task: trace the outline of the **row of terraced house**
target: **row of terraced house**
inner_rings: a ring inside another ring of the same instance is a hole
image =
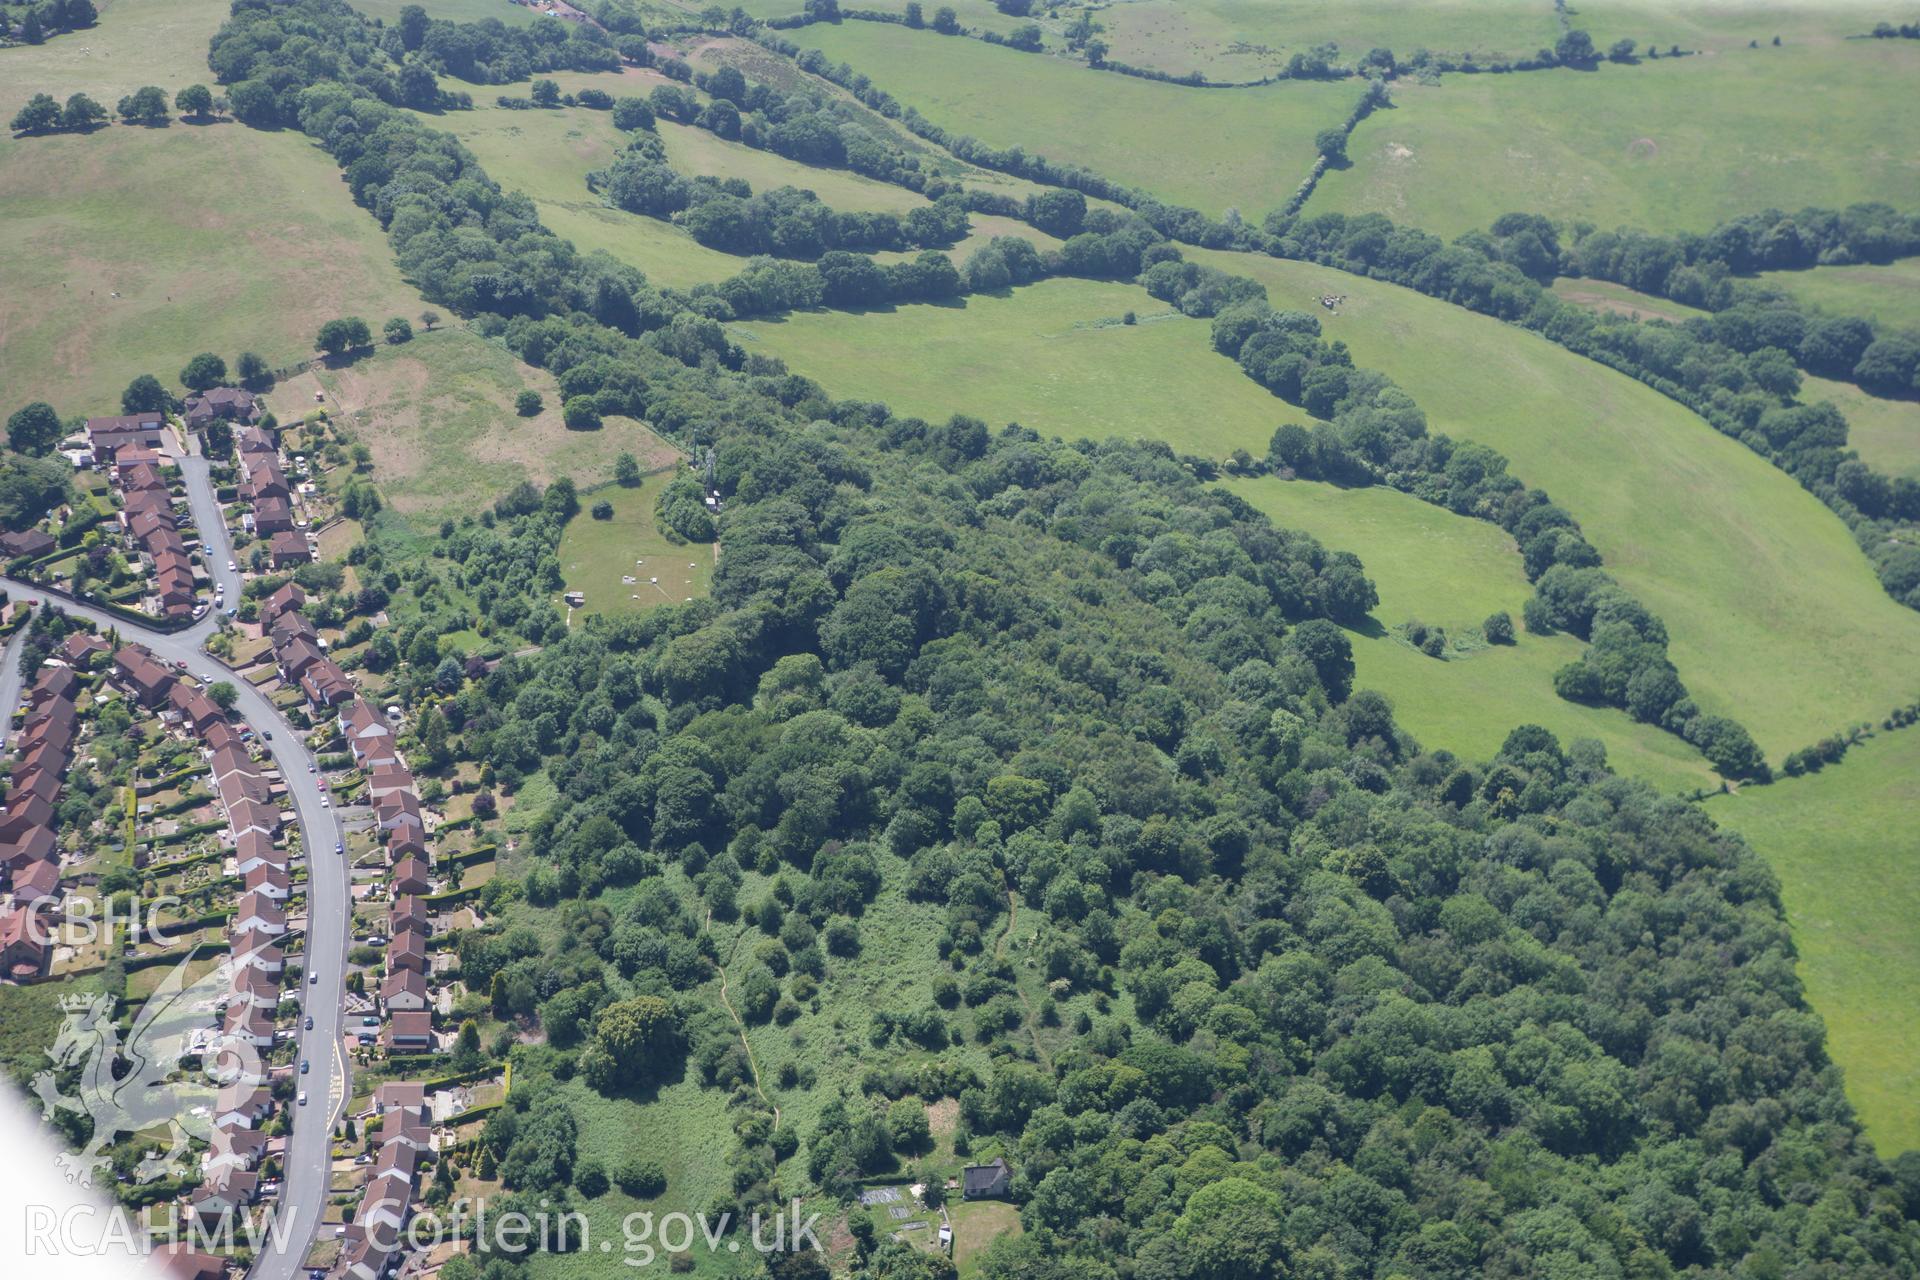
[[[389,1054],[431,1052],[439,1046],[433,1023],[429,945],[433,930],[426,899],[432,888],[425,816],[411,771],[399,755],[389,718],[358,696],[341,708],[336,722],[355,763],[368,779],[366,798],[373,811],[375,830],[388,870],[386,971],[377,993],[380,1011],[378,1039]],[[419,1156],[428,1149],[427,1108],[420,1085],[396,1082],[380,1086],[374,1097],[375,1111],[383,1116],[371,1174],[332,1274],[342,1280],[381,1280],[405,1261],[400,1236],[411,1214]]]
[[[281,841],[285,820],[281,806],[283,791],[269,776],[272,766],[255,760],[244,737],[202,688],[185,680],[143,646],[129,643],[113,654],[115,674],[129,696],[197,741],[209,764],[215,797],[227,821],[241,891],[226,928],[230,953],[219,1031],[230,1042],[248,1045],[265,1055],[275,1044],[289,904],[295,893],[289,852]],[[266,1076],[254,1073],[222,1085],[214,1104],[212,1135],[201,1184],[188,1196],[186,1210],[205,1228],[245,1211],[262,1195],[260,1165],[275,1150],[261,1129],[276,1107]]]
[[[0,913],[0,968],[11,981],[30,980],[45,976],[50,966],[49,925],[62,900],[60,849],[57,834],[57,803],[81,732],[75,701],[82,684],[73,664],[84,665],[90,654],[107,646],[96,638],[78,633],[68,638],[58,657],[41,667],[28,696],[26,714],[0,820],[0,874],[8,897]]]

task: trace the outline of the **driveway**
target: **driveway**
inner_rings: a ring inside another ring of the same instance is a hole
[[[332,810],[320,806],[322,789],[315,755],[306,749],[300,734],[259,690],[200,648],[217,627],[212,616],[174,634],[150,630],[46,588],[0,576],[0,584],[14,600],[39,599],[70,615],[92,620],[148,647],[159,657],[179,665],[196,677],[204,673],[229,681],[238,693],[233,712],[259,734],[272,732],[272,741],[261,740],[281,772],[308,858],[306,964],[320,982],[287,990],[315,1020],[312,1031],[299,1031],[299,1057],[312,1060],[311,1073],[297,1081],[309,1094],[308,1106],[292,1108],[293,1126],[285,1159],[278,1228],[264,1239],[251,1275],[257,1280],[294,1280],[321,1220],[329,1180],[332,1126],[343,1110],[349,1093],[348,1067],[342,1048],[344,982],[350,933],[349,870],[333,848],[342,837]],[[222,524],[202,525],[203,537],[225,539]],[[9,647],[7,659],[10,671],[18,652]]]

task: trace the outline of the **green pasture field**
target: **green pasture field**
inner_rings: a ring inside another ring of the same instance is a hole
[[[1868,464],[1891,475],[1920,477],[1920,403],[1873,396],[1855,385],[1804,374],[1799,398],[1806,402],[1829,400],[1842,412],[1849,424],[1848,442]],[[1695,308],[1640,293],[1606,281],[1560,278],[1553,283],[1553,291],[1565,300],[1601,310],[1676,323],[1708,313]],[[1910,264],[1902,263],[1890,268],[1818,268],[1810,271],[1774,273],[1766,277],[1770,282],[1791,288],[1796,277],[1833,279],[1831,272],[1880,271],[1896,272]],[[1850,286],[1846,292],[1872,297],[1887,294],[1866,286]],[[1920,273],[1914,273],[1915,300],[1920,300]],[[1854,313],[1845,305],[1835,305],[1829,309]]]
[[[586,174],[611,162],[625,143],[622,134],[612,125],[609,113],[588,110],[520,111],[489,107],[428,118],[431,124],[454,134],[475,153],[488,173],[506,189],[523,191],[535,200],[543,224],[584,252],[603,250],[644,273],[657,284],[682,288],[735,275],[742,265],[740,258],[701,246],[687,232],[667,222],[607,207],[586,185]]]
[[[322,322],[339,314],[363,314],[376,326],[386,315],[416,315],[424,304],[401,277],[379,224],[354,203],[331,158],[297,132],[261,132],[229,121],[196,126],[177,122],[159,130],[116,125],[86,136],[54,135],[0,143],[0,334],[0,383],[15,401],[46,398],[63,414],[117,413],[120,392],[137,374],[152,373],[171,386],[190,355],[209,349],[232,363],[241,350],[254,350],[276,367],[305,359]]]
[[[550,374],[522,363],[503,347],[459,326],[423,333],[416,322],[416,339],[399,347],[382,344],[371,354],[344,365],[316,367],[276,385],[268,403],[283,420],[295,419],[319,405],[357,441],[369,446],[380,491],[395,512],[428,521],[474,513],[525,478],[542,484],[564,473],[584,487],[610,477],[614,457],[623,450],[633,452],[645,469],[663,466],[676,455],[668,446],[637,420],[611,416],[599,432],[571,432],[561,422],[559,391]],[[526,388],[541,394],[544,408],[534,417],[518,417],[514,399]],[[382,317],[370,313],[366,317],[377,332]]]
[[[1677,43],[1683,49],[1714,53],[1745,49],[1752,41],[1768,47],[1776,35],[1789,47],[1804,45],[1827,46],[1870,31],[1875,23],[1912,21],[1910,10],[1884,0],[1610,0],[1587,0],[1570,6],[1571,25],[1588,31],[1602,50],[1619,38],[1632,38],[1643,46],[1653,41],[1663,50]]]
[[[1912,926],[1920,907],[1920,780],[1920,731],[1910,729],[1880,734],[1820,773],[1710,799],[1706,807],[1718,822],[1740,832],[1778,875],[1810,1002],[1826,1022],[1830,1052],[1847,1074],[1847,1092],[1883,1159],[1920,1146],[1920,936]]]
[[[1859,200],[1884,200],[1906,209],[1920,201],[1920,95],[1886,93],[1886,87],[1920,77],[1920,41],[1887,40],[1746,49],[1588,71],[1557,70],[1497,75],[1447,75],[1437,86],[1398,81],[1392,110],[1377,111],[1355,129],[1349,145],[1350,167],[1328,171],[1306,207],[1307,214],[1377,212],[1449,238],[1518,210],[1603,227],[1634,226],[1660,232],[1704,231],[1722,219],[1771,207],[1840,206]]]
[[[1683,740],[1613,709],[1580,705],[1558,698],[1551,685],[1554,671],[1577,658],[1583,646],[1574,637],[1525,633],[1519,615],[1529,592],[1514,541],[1494,524],[1462,517],[1388,488],[1344,489],[1316,482],[1252,476],[1225,481],[1227,487],[1270,516],[1277,525],[1305,530],[1330,547],[1358,554],[1381,597],[1370,626],[1349,630],[1356,661],[1356,687],[1376,689],[1392,701],[1397,721],[1429,749],[1447,749],[1468,760],[1489,760],[1517,724],[1541,724],[1566,743],[1584,736],[1604,743],[1613,769],[1671,792],[1718,785],[1710,766]],[[1396,632],[1407,620],[1445,628],[1452,645],[1443,661],[1418,652]],[[1483,646],[1479,626],[1495,611],[1507,611],[1516,623],[1515,645]]]
[[[1808,270],[1764,273],[1759,279],[1788,293],[1802,303],[1836,315],[1862,316],[1888,327],[1920,332],[1920,259],[1909,258],[1884,265],[1864,264],[1819,267]]]
[[[87,92],[111,112],[120,97],[150,83],[172,93],[196,82],[217,89],[207,61],[210,38],[230,14],[228,0],[97,0],[99,19],[93,28],[51,37],[38,45],[19,44],[0,49],[0,102],[7,120],[32,95],[45,91],[63,102],[73,92]],[[11,185],[0,181],[0,193]]]
[[[912,305],[858,313],[823,311],[731,326],[744,348],[783,357],[794,371],[816,379],[833,394],[885,401],[897,411],[939,421],[958,411],[981,417],[995,428],[1012,421],[1060,437],[1162,438],[1181,451],[1222,458],[1238,446],[1262,453],[1275,427],[1300,415],[1245,378],[1231,362],[1212,352],[1206,323],[1175,315],[1137,286],[1062,278],[997,296],[974,296],[953,305]],[[1141,317],[1135,326],[1119,323],[1129,310]]]
[[[1179,75],[1197,71],[1214,80],[1254,80],[1282,68],[1293,54],[1330,41],[1339,47],[1341,62],[1350,64],[1375,46],[1390,48],[1404,61],[1418,49],[1480,57],[1530,55],[1559,36],[1551,4],[1502,2],[1475,5],[1456,0],[1422,4],[1414,0],[1365,0],[1335,4],[1320,0],[1139,0],[1106,6],[1094,12],[1111,60]]]
[[[1682,407],[1642,384],[1519,329],[1401,288],[1306,264],[1243,254],[1190,251],[1191,258],[1263,280],[1275,306],[1309,309],[1321,318],[1326,337],[1347,341],[1357,363],[1392,375],[1425,408],[1431,429],[1492,446],[1508,456],[1515,474],[1565,503],[1618,579],[1667,622],[1675,664],[1703,709],[1740,718],[1774,761],[1854,720],[1880,716],[1915,695],[1912,655],[1920,645],[1920,617],[1887,597],[1842,522],[1786,474]],[[1348,296],[1336,315],[1310,301],[1323,292]]]
[[[577,617],[603,613],[639,612],[665,603],[680,603],[709,592],[714,561],[712,544],[677,542],[655,524],[654,503],[673,475],[669,470],[648,476],[638,488],[606,487],[582,498],[583,509],[603,500],[611,502],[615,511],[612,520],[595,520],[585,509],[566,526],[558,553],[566,589],[585,592],[586,606],[571,612]],[[622,583],[623,575],[636,577],[635,584]]]
[[[1201,90],[1090,71],[1084,65],[887,24],[845,22],[836,26],[819,24],[790,33],[798,44],[818,49],[874,78],[875,84],[946,129],[998,146],[1018,145],[1058,161],[1082,164],[1108,177],[1218,216],[1231,205],[1254,219],[1284,202],[1307,176],[1314,159],[1314,134],[1342,122],[1362,92],[1356,82],[1296,82],[1245,90]]]

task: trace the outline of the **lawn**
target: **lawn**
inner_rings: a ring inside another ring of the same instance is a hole
[[[99,0],[99,22],[91,29],[52,37],[37,45],[20,44],[0,49],[0,86],[4,86],[7,118],[33,94],[46,92],[63,101],[74,92],[87,92],[111,112],[120,97],[144,85],[157,84],[171,93],[193,83],[215,86],[207,61],[209,41],[231,12],[228,0]],[[0,192],[13,184],[0,180]]]
[[[1913,924],[1920,906],[1920,762],[1920,731],[1910,729],[1876,737],[1821,773],[1710,800],[1707,807],[1717,821],[1742,833],[1778,875],[1799,955],[1799,972],[1812,1004],[1826,1022],[1830,1052],[1846,1072],[1849,1095],[1883,1159],[1920,1146],[1920,938]]]
[[[1318,131],[1341,123],[1362,92],[1355,82],[1297,82],[1237,91],[1207,91],[1095,72],[1080,64],[886,24],[847,22],[835,26],[819,24],[789,33],[800,45],[814,47],[872,77],[875,84],[945,129],[1000,147],[1019,145],[1054,160],[1082,164],[1110,178],[1218,216],[1232,206],[1254,219],[1284,202],[1306,176],[1314,160],[1313,138]]]
[[[675,541],[656,525],[653,504],[672,476],[671,470],[648,476],[638,488],[605,487],[583,497],[583,507],[605,500],[614,506],[611,520],[597,520],[584,511],[567,525],[558,553],[566,589],[585,592],[585,608],[569,611],[581,615],[641,611],[665,603],[682,602],[709,592],[714,560],[712,545]]]
[[[1883,86],[1920,77],[1920,42],[1894,40],[1747,49],[1589,71],[1556,70],[1507,75],[1447,76],[1438,85],[1396,84],[1394,109],[1376,112],[1357,127],[1350,142],[1351,167],[1327,173],[1306,212],[1378,212],[1449,238],[1516,210],[1607,227],[1630,225],[1661,232],[1705,231],[1724,218],[1772,207],[1829,206],[1878,199],[1908,208],[1920,201],[1920,95],[1887,95]]]
[[[355,312],[377,326],[387,315],[416,315],[424,304],[399,274],[378,223],[354,204],[331,159],[298,133],[263,133],[231,122],[194,126],[177,123],[162,130],[114,126],[89,136],[50,136],[0,144],[0,329],[0,382],[15,402],[44,397],[64,414],[118,412],[119,393],[133,377],[149,371],[171,385],[191,354],[210,349],[231,361],[245,348],[280,366],[308,356],[319,324],[334,315]]]
[[[1339,46],[1342,62],[1350,63],[1373,47],[1387,46],[1404,60],[1420,48],[1479,57],[1524,55],[1553,44],[1559,34],[1550,4],[1512,2],[1469,4],[1456,0],[1351,0],[1336,4],[1321,0],[1139,0],[1103,7],[1094,13],[1112,60],[1177,74],[1197,71],[1215,80],[1248,80],[1274,73],[1294,54],[1328,41]]]
[[[1489,760],[1517,724],[1543,724],[1565,743],[1582,736],[1603,742],[1613,769],[1671,792],[1717,785],[1717,778],[1697,753],[1680,739],[1613,710],[1560,700],[1551,687],[1553,671],[1577,658],[1583,645],[1570,636],[1534,636],[1520,629],[1514,646],[1479,647],[1478,628],[1495,611],[1507,611],[1517,623],[1529,590],[1512,538],[1488,522],[1461,517],[1388,488],[1342,489],[1319,483],[1259,477],[1229,480],[1226,486],[1269,515],[1277,525],[1307,530],[1329,547],[1358,554],[1381,597],[1370,627],[1351,630],[1359,687],[1376,689],[1392,701],[1397,721],[1429,749],[1447,749],[1469,760]],[[1413,648],[1395,630],[1411,619],[1446,629],[1451,641],[1476,646],[1434,660]]]
[[[1023,1230],[1017,1206],[1005,1202],[980,1200],[969,1202],[955,1202],[949,1208],[954,1228],[954,1263],[960,1275],[965,1276],[977,1273],[979,1256],[993,1241],[1003,1235],[1019,1236]]]
[[[1868,264],[1817,267],[1809,270],[1764,273],[1758,278],[1809,305],[1833,314],[1862,316],[1891,327],[1920,332],[1920,259],[1910,258],[1884,265]]]
[[[1149,437],[1166,439],[1181,451],[1222,458],[1237,447],[1262,452],[1275,427],[1299,415],[1240,374],[1232,363],[1212,352],[1206,323],[1174,315],[1137,286],[1061,278],[998,296],[975,295],[960,305],[914,305],[859,314],[828,312],[797,313],[782,321],[734,325],[731,330],[747,349],[781,356],[796,371],[819,380],[832,394],[887,401],[896,411],[939,421],[958,411],[980,416],[996,428],[1014,420],[1041,432],[1069,437]],[[1119,323],[1129,310],[1141,317],[1135,326]]]
[[[1503,451],[1517,476],[1559,498],[1581,523],[1613,574],[1667,622],[1674,662],[1704,709],[1741,718],[1774,761],[1850,721],[1880,717],[1915,693],[1911,656],[1920,646],[1920,616],[1888,599],[1839,518],[1765,460],[1650,388],[1514,327],[1398,287],[1309,265],[1249,255],[1193,251],[1190,257],[1264,280],[1277,306],[1298,305],[1323,291],[1348,295],[1337,316],[1319,312],[1328,338],[1347,341],[1357,364],[1391,374],[1425,409],[1432,429]]]
[[[666,465],[674,451],[643,425],[629,418],[609,417],[599,432],[569,432],[561,421],[558,392],[551,375],[523,364],[503,346],[458,326],[417,334],[413,341],[400,347],[381,346],[372,354],[344,366],[317,368],[277,385],[268,402],[281,418],[296,418],[316,405],[314,391],[325,392],[325,406],[353,439],[370,447],[379,490],[399,514],[424,520],[474,513],[525,478],[543,484],[564,473],[583,486],[607,479],[617,453],[630,450],[646,468]],[[515,411],[515,397],[525,388],[539,392],[545,405],[539,414],[522,419]]]

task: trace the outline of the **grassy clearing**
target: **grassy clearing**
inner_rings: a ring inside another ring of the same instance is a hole
[[[1328,4],[1321,0],[1141,0],[1106,7],[1095,12],[1113,60],[1177,74],[1199,71],[1211,79],[1252,80],[1276,71],[1294,54],[1325,42],[1335,42],[1348,63],[1378,45],[1392,48],[1403,60],[1419,48],[1480,57],[1529,54],[1553,43],[1559,34],[1550,5],[1537,3],[1422,3],[1417,0],[1360,0],[1356,3]]]
[[[1841,45],[1768,47],[1624,67],[1447,77],[1439,85],[1398,84],[1394,110],[1376,112],[1356,129],[1350,143],[1351,168],[1328,172],[1307,207],[1308,213],[1377,211],[1447,237],[1487,226],[1503,213],[1518,210],[1606,226],[1631,225],[1662,232],[1702,231],[1724,218],[1771,207],[1834,206],[1878,198],[1906,208],[1920,200],[1920,98],[1884,94],[1882,85],[1909,82],[1920,72],[1920,42],[1860,41]]]
[[[1194,251],[1191,257],[1262,279],[1277,306],[1300,306],[1324,291],[1348,295],[1338,316],[1319,312],[1328,337],[1347,341],[1358,364],[1391,374],[1425,409],[1432,429],[1503,451],[1518,476],[1566,503],[1617,577],[1668,623],[1673,660],[1704,709],[1741,718],[1773,760],[1852,721],[1878,717],[1915,694],[1911,655],[1920,644],[1920,616],[1888,599],[1840,521],[1785,474],[1656,391],[1535,336],[1402,288],[1317,267],[1248,255]]]
[[[957,266],[963,266],[970,255],[996,238],[1010,236],[1027,240],[1043,251],[1060,247],[1062,241],[1022,221],[997,215],[974,213],[969,215],[971,230],[966,238],[945,251]],[[919,250],[898,251],[873,254],[877,261],[888,263],[914,259]]]
[[[609,164],[625,143],[605,111],[514,111],[491,106],[430,119],[433,125],[453,133],[477,155],[490,175],[507,189],[521,190],[534,199],[544,225],[585,252],[604,250],[663,285],[682,288],[726,278],[740,270],[740,259],[699,245],[687,232],[669,223],[608,208],[586,186],[586,173]]]
[[[5,1035],[0,1037],[0,1070],[23,1087],[33,1074],[51,1066],[45,1051],[55,1043],[65,1016],[59,1002],[69,995],[100,992],[101,986],[98,974],[80,978],[57,979],[29,986],[0,984],[0,1027],[5,1027]]]
[[[1313,135],[1343,120],[1361,92],[1354,83],[1289,83],[1240,91],[1204,91],[1089,71],[1082,65],[884,24],[848,22],[836,26],[816,25],[791,33],[797,42],[843,60],[942,127],[1001,147],[1018,144],[1055,160],[1084,164],[1111,178],[1148,189],[1164,198],[1219,214],[1232,205],[1254,217],[1282,203],[1305,177],[1314,159]]]
[[[598,520],[583,512],[568,524],[558,552],[566,588],[585,592],[586,606],[571,612],[580,616],[643,611],[666,603],[682,602],[709,592],[714,560],[712,544],[691,544],[674,540],[655,524],[653,504],[672,476],[670,471],[646,477],[639,488],[606,488],[586,498],[586,506],[605,499],[614,506],[611,520]],[[621,581],[627,575],[637,579],[632,585]]]
[[[1560,277],[1553,282],[1552,291],[1563,300],[1597,311],[1627,316],[1637,320],[1661,320],[1674,324],[1708,313],[1684,304],[1642,293],[1609,281],[1582,278]]]
[[[796,314],[782,321],[735,325],[732,330],[748,349],[778,355],[837,395],[884,400],[900,411],[938,420],[958,411],[978,415],[996,427],[1013,420],[1048,434],[1163,438],[1182,451],[1222,457],[1238,446],[1262,451],[1275,426],[1296,414],[1241,375],[1230,362],[1212,352],[1205,323],[1171,315],[1138,286],[1056,279],[1002,296],[973,296],[958,306],[915,305],[860,314],[822,312]],[[1118,323],[1130,309],[1143,318],[1134,326]]]
[[[335,314],[362,314],[376,326],[386,315],[415,315],[423,302],[400,276],[378,224],[353,203],[330,158],[296,133],[265,133],[234,124],[175,125],[158,131],[115,126],[90,136],[52,136],[0,144],[0,327],[0,382],[16,401],[45,397],[63,413],[117,412],[119,393],[134,376],[149,371],[170,384],[191,354],[210,349],[232,361],[241,349],[255,350],[276,366],[307,357],[320,323]]]
[[[1920,906],[1920,827],[1912,819],[1920,803],[1920,733],[1910,729],[1872,739],[1821,773],[1708,801],[1715,820],[1742,833],[1776,871],[1799,954],[1799,971],[1813,1005],[1826,1021],[1831,1054],[1847,1073],[1847,1091],[1883,1159],[1920,1146],[1920,939],[1912,925]]]
[[[111,111],[118,98],[146,84],[158,84],[170,93],[195,82],[214,86],[206,58],[211,37],[231,11],[227,0],[109,0],[98,5],[100,16],[95,28],[51,38],[40,44],[0,48],[0,86],[4,86],[7,117],[33,94],[46,92],[63,101],[73,92],[87,92]]]
[[[632,1275],[645,1255],[629,1250],[624,1220],[635,1212],[698,1214],[729,1188],[725,1157],[733,1142],[726,1095],[688,1081],[667,1085],[646,1101],[606,1098],[576,1080],[557,1086],[578,1120],[578,1158],[598,1157],[609,1170],[637,1150],[660,1162],[669,1182],[664,1193],[650,1200],[638,1200],[615,1188],[593,1200],[575,1197],[587,1220],[590,1249],[570,1254],[534,1253],[527,1262],[529,1280],[597,1280]],[[690,1253],[696,1278],[742,1274],[747,1268],[740,1255],[728,1254],[724,1241],[716,1254],[699,1241]],[[655,1256],[651,1270],[666,1273],[665,1256]],[[598,1241],[611,1246],[603,1253]],[[743,1243],[742,1254],[753,1257]]]
[[[919,193],[843,170],[814,167],[722,138],[698,127],[662,121],[657,125],[672,167],[684,175],[745,179],[756,193],[786,186],[811,190],[835,210],[904,212],[930,203]]]
[[[1581,736],[1602,741],[1615,771],[1644,779],[1665,791],[1685,791],[1717,784],[1712,771],[1688,744],[1619,711],[1565,702],[1552,691],[1552,672],[1577,658],[1583,646],[1574,637],[1518,634],[1516,645],[1450,651],[1443,661],[1417,651],[1393,630],[1411,619],[1445,629],[1453,643],[1478,644],[1479,626],[1490,613],[1505,610],[1517,620],[1529,591],[1512,538],[1490,523],[1461,517],[1384,487],[1344,491],[1328,484],[1261,477],[1226,481],[1227,486],[1284,526],[1305,529],[1327,545],[1359,554],[1380,595],[1373,626],[1351,631],[1359,687],[1376,689],[1392,701],[1398,721],[1429,749],[1446,748],[1467,759],[1488,760],[1516,725],[1531,722],[1549,728],[1565,743]]]
[[[614,416],[597,432],[568,432],[561,421],[558,390],[550,375],[522,363],[503,347],[458,327],[418,334],[411,344],[387,347],[349,365],[315,369],[279,384],[268,402],[282,418],[296,417],[315,406],[314,391],[324,391],[326,407],[355,439],[370,446],[379,487],[394,510],[407,517],[435,519],[473,513],[525,478],[542,484],[564,473],[584,485],[605,480],[619,451],[632,451],[645,467],[665,465],[673,451],[641,423]],[[545,408],[532,418],[518,417],[513,401],[524,388],[540,392]]]
[[[1862,316],[1892,327],[1920,331],[1920,259],[1907,259],[1885,265],[1865,264],[1820,267],[1809,270],[1765,273],[1759,278],[1807,304],[1835,314]]]
[[[1829,400],[1845,415],[1849,425],[1848,441],[1865,462],[1892,475],[1920,478],[1920,401],[1887,399],[1871,395],[1854,385],[1810,376],[1803,378],[1801,397],[1805,401]]]

